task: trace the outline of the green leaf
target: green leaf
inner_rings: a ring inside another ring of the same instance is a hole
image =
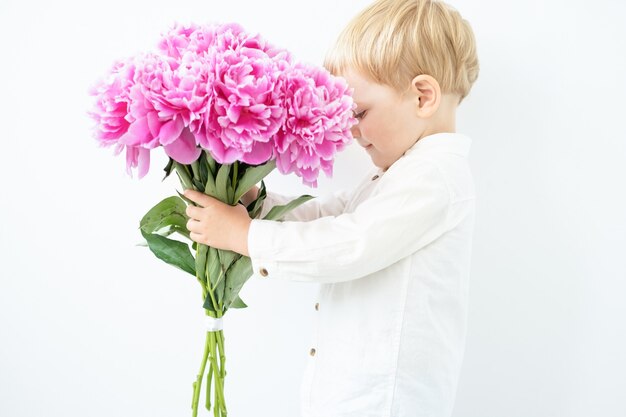
[[[214,284],[214,295],[218,304],[222,301],[224,297],[224,289],[226,282],[227,277],[226,272],[225,262],[228,261],[223,257],[229,257],[223,253],[227,251],[216,249],[217,254],[219,261],[218,260],[219,271],[217,280]]]
[[[212,289],[216,302],[219,304],[224,299],[224,295],[226,283],[228,270],[235,259],[242,256],[235,252],[227,250],[222,250],[209,247],[208,258],[206,266],[209,271],[209,276],[210,288]],[[205,299],[204,308],[208,309],[212,311],[216,311],[209,293]]]
[[[150,233],[154,233],[166,227],[174,227],[189,235],[186,225],[188,218],[185,213],[186,206],[183,200],[175,195],[164,199],[148,211],[143,217],[140,222],[140,228],[143,232]]]
[[[178,268],[194,276],[196,275],[195,270],[195,261],[189,249],[188,245],[182,242],[164,237],[157,234],[147,233],[142,230],[140,231],[146,240],[150,249],[155,255],[158,258],[169,264]]]
[[[220,279],[220,275],[222,272],[222,270],[219,258],[218,249],[209,246],[208,254],[207,263],[206,267],[208,272],[207,275],[207,283],[213,291],[215,291],[215,287]],[[220,303],[218,302],[222,299],[216,297],[216,302]]]
[[[165,173],[165,175],[162,180],[163,181],[170,175],[173,167],[173,159],[171,158],[169,158],[168,163],[164,169]]]
[[[238,296],[239,292],[245,283],[252,275],[252,269],[251,260],[248,256],[243,256],[234,263],[228,271],[228,280],[227,280],[224,294],[223,303],[224,309],[228,309]]]
[[[199,278],[204,285],[206,285],[207,279],[205,271],[207,261],[207,257],[209,248],[207,245],[202,244],[198,247],[195,262],[195,269]]]
[[[216,301],[219,305],[224,296],[222,294],[225,277],[219,275],[223,272],[220,263],[218,249],[212,247],[208,247],[208,257],[206,267],[208,271],[207,282],[207,286],[211,288]],[[214,306],[210,295],[207,291],[207,294],[203,306],[206,309],[216,312],[218,306]]]
[[[168,237],[170,234],[175,232],[188,239],[189,240],[191,240],[190,236],[190,232],[187,230],[186,226],[182,228],[175,226],[171,226],[166,232],[166,234],[161,234]]]
[[[200,190],[204,189],[205,187],[204,183],[201,182],[201,180],[194,177],[193,179],[192,177],[192,182],[195,189]]]
[[[212,175],[209,175],[205,183],[204,190],[205,194],[209,195],[209,196],[217,198],[217,190],[215,182],[215,180]]]
[[[213,304],[211,297],[209,293],[207,293],[203,304],[203,308],[215,312],[217,312],[217,310],[215,306]]]
[[[265,186],[264,181],[261,181],[261,185],[257,197],[257,199],[248,206],[248,211],[251,218],[255,219],[262,210],[263,203],[267,195]],[[253,206],[252,210],[250,210],[250,206]]]
[[[236,298],[230,306],[232,308],[244,308],[248,307],[238,295]]]
[[[189,240],[191,240],[189,232],[187,229],[182,229],[176,226],[169,226],[167,227],[154,232],[154,234],[156,234],[167,237],[174,233],[178,233]],[[142,246],[147,246],[147,244],[143,244]]]
[[[242,255],[236,252],[228,250],[219,250],[219,254],[221,263],[224,271],[227,271],[228,269],[236,259],[237,258]]]
[[[204,151],[202,151],[198,160],[198,165],[200,177],[200,180],[202,184],[206,184],[208,176],[209,176],[209,168],[207,164],[207,160]],[[204,188],[199,188],[202,189]]]
[[[187,198],[182,194],[176,190],[176,191],[180,198],[184,201],[189,205],[195,205],[196,203],[191,200]]]
[[[284,215],[298,206],[311,199],[316,197],[309,195],[303,195],[284,205],[279,205],[272,207],[272,208],[263,219],[266,220],[280,220]]]
[[[228,197],[229,176],[231,164],[225,164],[220,167],[215,181],[216,187],[216,198],[225,203],[229,204]]]
[[[173,165],[175,170],[184,189],[192,188],[193,186],[191,179],[191,175],[189,171],[188,166],[174,161]]]
[[[232,186],[232,183],[228,182],[227,187],[227,203],[231,205],[235,205],[232,203],[235,203],[233,199],[234,194],[234,190]]]
[[[262,165],[249,167],[246,169],[244,174],[238,182],[234,195],[234,201],[239,201],[243,195],[247,192],[260,181],[266,177],[276,166],[276,160],[272,160]]]
[[[208,167],[211,173],[211,175],[210,176],[214,178],[216,176],[217,170],[217,164],[213,157],[211,156],[210,152],[205,150],[201,152],[206,160],[207,167]]]

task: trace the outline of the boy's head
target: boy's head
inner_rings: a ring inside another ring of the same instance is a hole
[[[468,94],[478,75],[479,66],[474,35],[469,23],[452,7],[439,0],[377,0],[363,10],[349,22],[326,57],[324,65],[332,74],[344,76],[354,91],[354,98],[357,105],[356,114],[360,123],[353,128],[353,134],[368,151],[377,166],[386,169],[420,138],[434,133],[455,131],[455,109]]]

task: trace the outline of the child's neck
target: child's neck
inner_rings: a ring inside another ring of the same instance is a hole
[[[426,136],[437,133],[456,133],[456,112],[458,105],[459,95],[455,94],[443,94],[436,112],[431,118],[429,125],[424,131],[420,138]]]

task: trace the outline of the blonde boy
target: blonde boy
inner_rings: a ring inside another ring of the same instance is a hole
[[[448,417],[452,413],[465,345],[471,247],[474,224],[475,192],[467,157],[472,139],[455,131],[455,109],[468,94],[478,75],[479,67],[472,29],[456,10],[443,2],[423,0],[378,0],[359,13],[342,32],[324,64],[333,73],[345,77],[354,91],[359,122],[351,133],[372,159],[374,166],[355,190],[337,192],[325,198],[311,200],[286,215],[283,222],[250,219],[243,204],[233,207],[191,190],[184,193],[202,207],[187,207],[192,240],[250,256],[255,274],[259,279],[282,279],[320,284],[315,325],[306,371],[301,386],[301,417]],[[268,191],[261,215],[293,198]],[[257,187],[241,199],[245,205],[256,197]]]

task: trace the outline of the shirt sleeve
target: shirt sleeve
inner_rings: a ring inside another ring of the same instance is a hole
[[[309,200],[288,212],[281,219],[285,221],[297,221],[304,222],[327,216],[337,216],[343,212],[353,193],[348,190],[340,190],[328,195],[313,198]],[[266,197],[263,203],[262,209],[257,217],[261,220],[275,205],[285,205],[299,196],[286,196],[270,191],[266,191]]]
[[[387,171],[371,196],[362,202],[350,213],[343,213],[335,217],[328,216],[305,222],[287,221],[275,221],[255,219],[251,221],[248,237],[248,247],[253,273],[269,278],[306,282],[329,283],[347,281],[360,278],[382,269],[415,252],[432,242],[446,231],[451,198],[444,176],[434,164],[421,160],[411,162]]]

